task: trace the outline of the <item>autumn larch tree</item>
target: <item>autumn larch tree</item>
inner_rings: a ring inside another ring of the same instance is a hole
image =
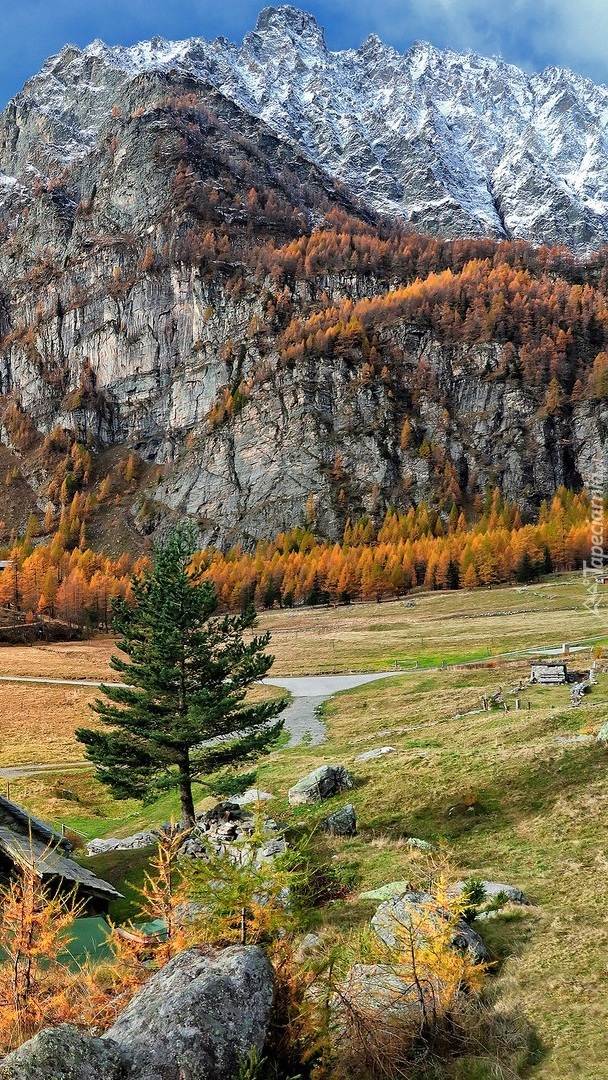
[[[133,603],[118,599],[114,606],[118,648],[128,659],[112,656],[111,664],[124,685],[103,685],[101,697],[91,706],[109,730],[79,729],[76,734],[97,767],[97,774],[117,798],[135,797],[149,802],[165,790],[179,789],[183,825],[187,828],[195,822],[192,782],[254,760],[273,747],[284,723],[276,718],[285,706],[284,700],[253,703],[246,695],[251,685],[266,675],[274,659],[264,651],[270,639],[267,634],[244,640],[256,617],[252,608],[237,616],[216,615],[218,601],[214,586],[191,571],[194,539],[191,529],[178,525],[163,544],[155,547],[152,564],[132,580]]]

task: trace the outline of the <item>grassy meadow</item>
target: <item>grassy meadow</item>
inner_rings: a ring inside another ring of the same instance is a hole
[[[591,738],[608,718],[608,660],[598,660],[599,681],[579,708],[571,708],[568,687],[528,687],[529,660],[500,654],[568,641],[602,639],[607,627],[585,609],[582,577],[571,575],[522,590],[505,588],[468,593],[415,595],[413,608],[404,601],[331,610],[274,611],[261,617],[261,626],[272,630],[276,674],[383,670],[397,662],[409,670],[338,696],[324,706],[329,736],[324,744],[277,751],[259,765],[259,785],[276,794],[272,815],[314,823],[328,812],[328,804],[290,810],[285,797],[290,784],[324,761],[348,765],[356,777],[355,789],[329,804],[332,809],[352,800],[358,813],[359,835],[350,841],[319,839],[351,885],[349,895],[312,914],[310,926],[350,927],[367,921],[375,906],[356,899],[361,891],[403,878],[420,885],[429,873],[429,857],[406,846],[406,838],[413,835],[434,843],[433,863],[445,861],[453,877],[494,879],[522,887],[532,906],[511,911],[483,927],[495,961],[487,986],[506,1025],[529,1047],[518,1074],[548,1080],[608,1078],[605,1031],[608,972],[608,922],[605,881],[608,868],[608,749]],[[75,726],[94,720],[86,706],[96,690],[3,682],[0,686],[0,767],[47,765],[11,782],[11,796],[52,821],[63,822],[86,837],[130,833],[170,817],[177,807],[171,796],[150,807],[114,801],[95,780],[73,736]],[[71,678],[109,678],[110,641],[100,638],[84,644],[1,649],[0,673]],[[91,860],[98,872],[126,888],[127,900],[114,914],[123,916],[145,869],[145,855],[129,853]],[[449,1080],[486,1080],[499,1075],[488,1058],[455,1064]],[[481,710],[481,700],[502,688],[510,709]],[[365,762],[354,761],[363,751],[387,745],[395,748],[387,757]],[[591,654],[571,656],[570,667],[584,668]],[[516,712],[514,689],[521,684],[521,709]]]

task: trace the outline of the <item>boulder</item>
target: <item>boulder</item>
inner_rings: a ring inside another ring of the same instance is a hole
[[[323,765],[318,768],[297,782],[288,792],[289,803],[293,806],[312,803],[329,798],[353,787],[354,779],[352,775],[343,765]]]
[[[259,790],[260,789],[250,788],[241,795],[231,797],[231,802],[239,806],[245,806],[271,800],[276,797],[270,793]]]
[[[296,958],[300,963],[309,958],[318,951],[322,943],[321,937],[313,933],[308,933],[301,941],[295,953]]]
[[[396,747],[387,746],[367,751],[354,758],[355,762],[363,762],[379,758],[396,751]]]
[[[214,835],[218,840],[230,842],[237,839],[241,831],[240,823],[237,821],[228,821],[218,824],[214,831]]]
[[[92,856],[106,853],[112,851],[134,850],[146,847],[152,846],[158,843],[159,836],[155,831],[147,830],[128,837],[122,838],[111,837],[107,838],[97,838],[92,840],[87,843],[87,855]]]
[[[608,722],[603,724],[599,731],[597,735],[597,741],[604,742],[608,742]]]
[[[421,943],[425,940],[424,926],[439,927],[441,920],[447,920],[451,915],[430,894],[423,892],[409,892],[380,904],[371,920],[372,929],[383,943],[391,949],[400,948],[407,942],[409,931],[413,934],[415,940]],[[480,936],[463,920],[459,920],[455,927],[451,943],[453,947],[461,951],[469,951],[476,964],[488,960],[488,952]]]
[[[179,855],[191,858],[208,859],[214,855],[225,856],[237,864],[246,865],[252,862],[261,849],[259,845],[256,847],[252,839],[257,827],[254,816],[231,803],[219,804],[206,814],[198,815],[195,826],[184,834],[184,840],[179,849]],[[265,815],[260,825],[265,838],[262,848],[268,845],[268,851],[259,856],[281,854],[286,848],[285,842],[275,835],[284,827]]]
[[[231,799],[218,803],[209,810],[200,812],[196,814],[196,820],[204,825],[217,824],[221,822],[234,821],[239,821],[243,816],[241,808],[235,800]]]
[[[265,952],[257,946],[234,946],[218,952],[204,953],[195,947],[182,952],[156,973],[135,996],[102,1039],[119,1047],[128,1063],[125,1077],[131,1080],[231,1080],[238,1074],[239,1064],[254,1047],[260,1054],[266,1037],[274,989],[274,972]]]
[[[359,894],[359,900],[371,900],[380,902],[403,896],[405,894],[411,892],[411,887],[409,882],[405,881],[395,881],[379,887],[376,889],[366,891]]]
[[[82,1032],[72,1025],[64,1024],[57,1027],[44,1030],[6,1057],[0,1064],[0,1080],[124,1080],[127,1067],[119,1047],[109,1039],[99,1039]]]
[[[568,745],[587,744],[595,741],[594,736],[590,734],[578,734],[580,735],[568,736],[555,736],[555,741],[563,745]]]
[[[407,837],[406,842],[407,846],[414,849],[424,851],[429,851],[433,850],[433,845],[425,840],[415,837]]]
[[[209,846],[204,829],[196,825],[187,835],[179,850],[179,854],[191,858],[207,858],[209,853]]]
[[[274,971],[264,951],[257,946],[235,947],[208,953],[195,948],[182,952],[152,976],[127,1006],[110,1030],[99,1040],[67,1024],[42,1032],[0,1062],[0,1080],[236,1080],[241,1062],[254,1047],[260,1054],[266,1037],[274,990]]]
[[[377,1013],[384,1021],[388,1018],[403,1019],[412,1019],[419,1029],[422,1018],[422,1005],[419,992],[408,973],[392,965],[376,964],[354,964],[340,985],[337,1000],[333,1002],[334,1010],[340,1012],[340,1004],[348,1002],[349,1007],[367,1016],[372,1012]],[[431,1004],[432,995],[430,986],[425,985],[425,1003]]]
[[[478,933],[463,919],[457,922],[451,942],[451,946],[461,952],[468,952],[475,963],[485,963],[489,958],[489,954],[484,942]]]
[[[409,970],[396,964],[355,964],[341,982],[329,1002],[335,1048],[360,1069],[375,1061],[380,1062],[396,1058],[399,1048],[415,1046],[424,1027],[426,1016],[432,1016],[436,1001],[441,999],[441,987],[438,980],[428,976],[416,985]]]
[[[287,851],[287,843],[282,837],[266,840],[258,849],[255,856],[256,863],[259,867],[265,862],[267,862],[283,854]]]
[[[518,888],[507,884],[499,883],[492,881],[483,881],[479,884],[483,886],[485,895],[482,903],[495,901],[499,897],[504,896],[505,902],[510,902],[515,904],[528,905],[529,902],[522,891]],[[460,897],[465,890],[467,882],[459,881],[449,886],[447,890],[447,896],[450,898]]]
[[[355,809],[350,802],[321,821],[321,829],[330,835],[345,837],[351,837],[357,835],[357,821]]]

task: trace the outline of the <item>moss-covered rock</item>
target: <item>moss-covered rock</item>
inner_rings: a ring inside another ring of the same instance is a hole
[[[274,990],[274,972],[266,953],[257,946],[244,947],[234,946],[218,952],[204,953],[195,948],[184,951],[153,975],[126,1008],[103,1038],[117,1043],[129,1061],[128,1080],[235,1080],[241,1063],[253,1048],[260,1054],[266,1038]]]
[[[108,1039],[101,1040],[82,1032],[72,1025],[65,1024],[41,1032],[7,1057],[0,1064],[0,1080],[123,1080],[127,1075],[127,1069],[120,1050],[114,1042]]]

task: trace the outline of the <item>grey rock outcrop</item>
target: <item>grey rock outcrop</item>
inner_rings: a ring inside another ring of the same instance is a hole
[[[274,988],[274,973],[266,954],[257,945],[245,948],[233,947],[210,957],[193,948],[181,953],[154,975],[129,1004],[104,1038],[116,1043],[128,1056],[129,1066],[127,1077],[150,1080],[229,1080],[236,1075],[240,1062],[254,1046],[258,1052],[262,1050],[269,1020]]]
[[[57,1027],[44,1030],[5,1058],[0,1064],[0,1080],[125,1080],[128,1066],[118,1046],[108,1040],[95,1038],[68,1024],[64,1024]]]
[[[213,855],[224,856],[241,865],[248,865],[254,861],[259,865],[285,851],[288,845],[280,833],[284,827],[265,814],[257,825],[262,837],[253,839],[256,828],[256,818],[246,807],[230,800],[218,804],[209,810],[198,814],[193,828],[187,832],[178,853],[182,856],[206,859]]]
[[[266,13],[240,49],[221,41],[153,42],[131,49],[67,47],[49,61],[0,116],[0,413],[14,407],[29,420],[37,446],[56,428],[70,432],[100,456],[118,446],[137,455],[141,471],[125,520],[134,544],[182,514],[196,522],[202,543],[250,545],[300,522],[312,495],[319,534],[338,539],[348,516],[381,515],[388,506],[446,497],[431,462],[418,453],[424,442],[440,445],[467,500],[491,484],[529,511],[562,484],[578,488],[607,453],[608,409],[605,402],[578,399],[553,418],[544,409],[546,389],[501,374],[502,342],[448,343],[412,321],[374,327],[375,347],[389,375],[370,382],[361,350],[341,349],[284,363],[277,342],[287,322],[316,312],[321,289],[333,304],[384,294],[397,283],[393,275],[339,271],[276,288],[270,273],[260,282],[240,258],[248,244],[292,242],[334,210],[369,216],[371,204],[441,235],[527,235],[540,242],[565,242],[582,251],[607,239],[608,198],[605,150],[589,156],[586,126],[599,132],[608,92],[564,71],[530,77],[501,62],[415,46],[402,57],[373,38],[355,52],[331,54],[311,17],[285,7]],[[26,454],[19,436],[7,421],[1,434],[23,486],[23,513],[46,510],[54,467]],[[273,197],[250,221],[244,201],[251,187]],[[410,416],[417,436],[412,447],[400,445],[404,416]],[[377,106],[379,92],[390,95],[391,125]],[[345,137],[335,141],[336,109],[346,125]],[[579,192],[558,177],[583,176]],[[348,483],[334,474],[338,454]],[[234,238],[231,255],[221,246]],[[446,107],[456,127],[445,124]]]
[[[355,757],[355,762],[363,762],[376,759],[381,758],[390,753],[396,752],[396,748],[389,746],[369,750]]]
[[[330,798],[354,786],[354,776],[342,765],[323,765],[318,768],[297,782],[288,792],[289,803],[293,806],[307,804]]]
[[[536,243],[563,244],[580,249],[596,248],[607,239],[607,158],[602,121],[608,100],[608,91],[565,69],[550,68],[532,76],[500,59],[436,48],[418,41],[402,55],[373,34],[355,51],[332,52],[326,47],[323,31],[311,15],[288,6],[265,9],[239,47],[221,38],[211,43],[200,38],[177,43],[158,39],[129,48],[109,48],[98,40],[82,50],[69,46],[50,59],[5,111],[0,130],[4,146],[5,196],[18,197],[14,181],[31,162],[46,176],[52,166],[86,157],[102,137],[111,110],[118,100],[122,115],[132,112],[151,83],[162,86],[170,74],[194,89],[209,86],[287,143],[302,150],[329,177],[369,205],[422,231],[449,236],[522,237]]]
[[[319,935],[312,933],[308,933],[299,944],[296,951],[296,957],[300,962],[308,959],[318,951],[322,943],[322,939]]]
[[[429,852],[433,850],[433,845],[427,841],[417,837],[407,837],[406,842],[407,846],[415,850],[419,850],[425,852]]]
[[[92,856],[106,853],[112,851],[117,851],[134,850],[151,846],[158,842],[158,833],[152,830],[148,830],[123,838],[107,837],[109,838],[97,838],[88,842],[86,847],[87,855]]]
[[[423,1018],[423,1000],[412,978],[407,973],[392,965],[374,964],[355,964],[349,971],[339,989],[339,993],[333,1003],[334,1016],[338,1018],[348,1010],[355,1010],[369,1019],[370,1013],[377,1013],[376,1022],[382,1024],[394,1019],[413,1023],[419,1028]],[[427,981],[423,989],[424,1004],[430,1004],[432,1000],[432,990]]]
[[[374,889],[367,890],[359,894],[359,899],[363,900],[384,901],[390,900],[412,892],[412,887],[408,881],[402,880],[387,883]]]
[[[322,820],[321,827],[327,834],[340,837],[354,837],[357,833],[357,819],[355,809],[353,804],[349,803]]]
[[[235,1080],[241,1062],[254,1047],[260,1053],[266,1037],[274,990],[274,971],[264,951],[256,946],[234,947],[217,952],[204,953],[194,947],[180,954],[150,978],[100,1040],[67,1025],[45,1030],[6,1058],[0,1065],[0,1080],[184,1080]]]
[[[422,892],[410,892],[386,901],[380,904],[371,920],[372,929],[383,943],[391,949],[406,946],[411,935],[416,942],[426,940],[427,927],[440,927],[441,922],[446,920],[450,916],[430,894]],[[482,963],[488,959],[488,952],[480,936],[463,920],[459,920],[455,926],[452,941],[453,947],[462,951],[469,951],[475,962]]]
[[[231,798],[231,801],[238,806],[248,806],[263,802],[270,801],[276,797],[272,794],[256,788],[250,788],[242,794]]]
[[[256,863],[260,865],[279,856],[284,854],[287,850],[287,842],[281,837],[277,837],[264,842],[258,849],[256,853]]]
[[[528,905],[529,903],[522,890],[517,887],[507,884],[484,880],[480,882],[484,890],[484,902],[490,902],[494,901],[498,898],[504,898],[505,902],[523,905]],[[447,890],[447,896],[456,898],[461,896],[467,887],[466,882],[460,881],[449,886]]]

